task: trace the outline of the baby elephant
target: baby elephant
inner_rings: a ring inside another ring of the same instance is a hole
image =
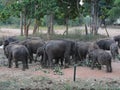
[[[99,68],[100,70],[102,65],[106,65],[106,71],[108,72],[112,72],[111,59],[112,59],[110,54],[107,52],[103,50],[99,49],[96,49],[94,50],[90,52],[89,52],[88,56],[89,60],[91,60],[92,63],[91,68],[94,69],[94,65],[97,64],[99,65]]]
[[[23,72],[25,69],[28,69],[28,61],[29,53],[26,47],[22,45],[8,45],[5,49],[5,54],[8,59],[8,67],[11,68],[12,64],[12,60],[15,61],[16,68],[18,68],[18,61],[22,61],[23,66],[23,70],[22,68]]]

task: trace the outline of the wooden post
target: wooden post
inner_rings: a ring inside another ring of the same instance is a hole
[[[78,65],[74,65],[74,71],[73,80],[75,83],[76,79],[76,66]]]

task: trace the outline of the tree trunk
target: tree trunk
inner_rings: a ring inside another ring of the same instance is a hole
[[[29,20],[28,21],[26,31],[26,37],[28,37],[29,31],[29,27],[31,23],[31,19]]]
[[[26,25],[26,16],[24,11],[23,18],[23,24],[24,30],[24,34],[27,38],[26,33],[27,33],[26,30],[27,26]]]
[[[20,26],[21,32],[21,36],[23,36],[23,15],[21,11],[20,14]]]
[[[66,21],[66,35],[68,35],[68,19],[67,17],[65,23]]]
[[[27,39],[28,35],[29,27],[31,23],[31,18],[30,21],[29,19],[27,23],[27,19],[26,16],[25,11],[23,17],[24,25],[23,23],[24,27],[24,34]]]
[[[86,23],[85,26],[85,34],[88,35],[88,29]]]
[[[35,18],[35,23],[33,31],[33,33],[34,35],[37,31],[38,27],[38,23],[36,19]]]
[[[49,36],[50,34],[54,34],[53,25],[53,13],[50,13],[48,16],[48,32]]]
[[[91,11],[92,21],[91,25],[92,31],[91,32],[96,35],[98,32],[98,19],[97,21],[98,17],[97,19],[98,15],[97,12],[97,8],[98,4],[97,6],[97,0],[92,0],[91,3],[92,4],[91,7]]]

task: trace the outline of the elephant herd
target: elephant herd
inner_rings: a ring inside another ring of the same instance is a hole
[[[96,64],[98,64],[98,69],[101,69],[102,65],[106,65],[106,71],[108,72],[112,72],[112,68],[111,64],[112,62],[112,58],[115,59],[115,57],[119,54],[118,49],[119,46],[120,48],[120,35],[116,36],[112,39],[110,38],[98,40],[94,42],[89,42],[79,41],[64,39],[53,40],[45,41],[38,37],[34,37],[28,38],[24,40],[20,41],[15,37],[11,37],[7,38],[3,41],[3,47],[4,53],[8,60],[8,67],[11,68],[13,60],[15,63],[15,67],[18,68],[18,61],[21,61],[23,65],[22,71],[29,68],[29,64],[28,63],[36,62],[39,61],[42,67],[52,67],[56,64],[60,64],[62,66],[68,66],[72,63],[76,64],[87,59],[88,59],[89,62],[91,62],[90,66],[93,70],[94,69]],[[106,50],[110,50],[110,53],[106,51]],[[41,57],[39,60],[38,57]],[[35,53],[35,58],[34,56]]]

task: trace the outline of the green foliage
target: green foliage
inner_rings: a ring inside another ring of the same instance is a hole
[[[113,5],[113,6],[109,11],[108,13],[110,18],[115,20],[115,19],[119,18],[120,14],[119,10],[120,12],[120,0],[114,0]]]
[[[14,17],[20,17],[20,12],[23,12],[26,16],[27,19],[36,19],[39,23],[39,25],[46,25],[47,19],[45,19],[47,14],[53,13],[56,21],[55,22],[55,23],[60,24],[65,24],[64,21],[65,18],[69,18],[70,20],[74,20],[79,17],[82,15],[85,17],[91,14],[91,0],[82,0],[84,1],[84,5],[83,6],[77,5],[79,1],[80,0],[0,0],[0,20],[2,21],[6,21],[9,17],[13,16]],[[110,17],[111,18],[118,18],[120,14],[119,9],[120,11],[120,1],[118,0],[98,0],[98,4],[97,2],[98,7],[99,8],[97,8],[100,19],[106,19],[109,15]],[[80,22],[75,22],[71,21],[70,24],[73,23],[73,25],[75,25]],[[114,7],[112,9],[112,7],[114,3]]]

